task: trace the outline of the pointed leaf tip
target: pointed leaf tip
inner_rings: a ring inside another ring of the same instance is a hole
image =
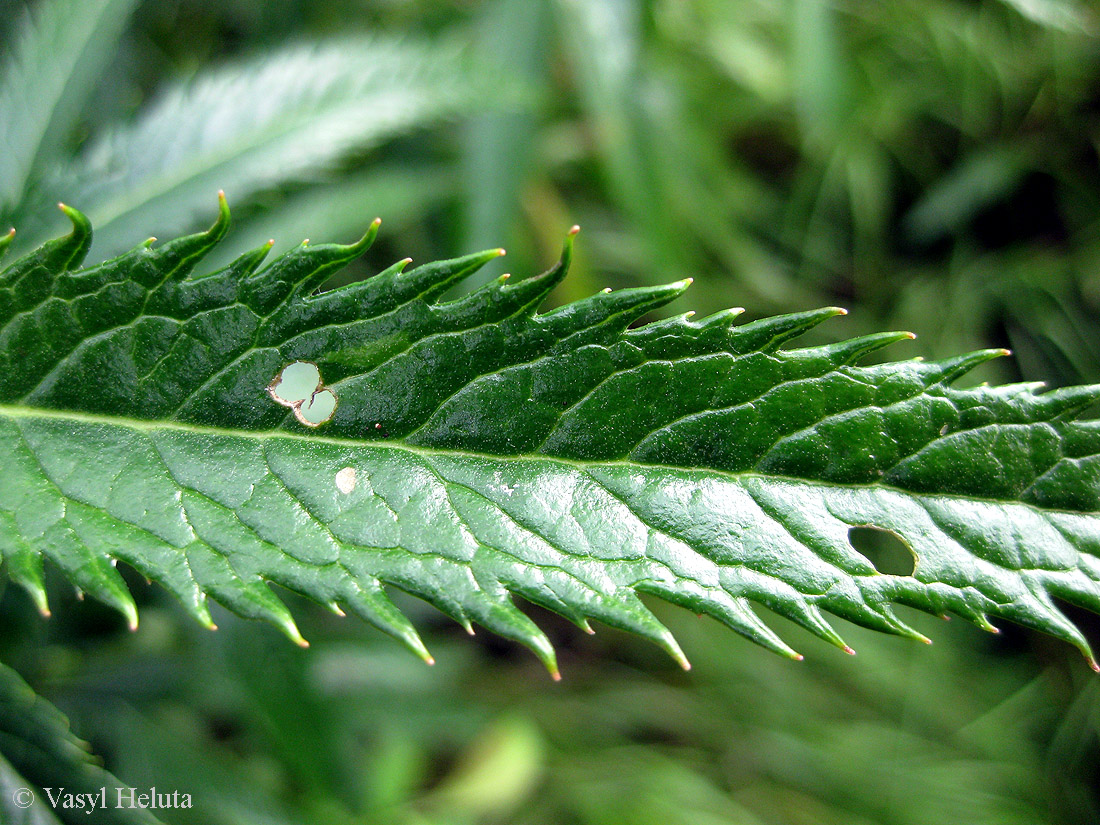
[[[204,233],[210,241],[216,241],[222,238],[228,230],[231,218],[228,204],[223,191],[219,190],[218,197],[218,215],[213,225]]]
[[[86,236],[90,237],[92,230],[91,224],[88,218],[80,211],[62,202],[58,202],[57,207],[63,212],[73,225],[73,236]]]
[[[349,245],[342,245],[343,250],[350,256],[355,256],[366,252],[373,244],[377,236],[381,222],[381,218],[375,218],[371,223],[362,237],[357,241]],[[308,245],[309,239],[303,240],[303,246]]]

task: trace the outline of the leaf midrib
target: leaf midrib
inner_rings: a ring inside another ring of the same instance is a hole
[[[307,434],[299,434],[278,430],[253,431],[189,424],[171,420],[145,420],[69,411],[0,404],[0,416],[12,419],[33,418],[128,428],[139,432],[168,431],[212,436],[231,437],[260,441],[278,439],[309,444],[322,444],[367,450],[394,449],[429,458],[436,456],[461,457],[479,461],[531,461],[562,465],[585,471],[594,466],[635,468],[642,470],[688,473],[738,481],[751,478],[788,482],[832,489],[880,489],[919,499],[945,499],[1024,507],[1038,514],[1064,514],[1076,516],[1100,515],[1100,510],[1079,510],[1039,507],[1025,501],[941,492],[924,493],[880,482],[860,484],[827,481],[755,471],[733,472],[710,468],[645,463],[618,459],[585,462],[557,456],[541,454],[502,455],[455,450],[430,449],[400,441],[381,439],[364,440]]]

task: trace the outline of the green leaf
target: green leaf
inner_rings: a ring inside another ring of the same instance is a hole
[[[43,0],[23,16],[11,50],[0,64],[0,147],[0,217],[9,215],[24,194],[34,168],[44,169],[52,151],[67,139],[80,108],[112,53],[137,0]]]
[[[79,587],[137,620],[136,608],[113,562],[121,560],[170,589],[197,620],[212,626],[206,603],[211,597],[240,614],[269,620],[304,645],[290,614],[268,586],[275,582],[333,607],[349,607],[430,660],[416,632],[386,596],[386,584],[421,596],[469,628],[474,622],[530,646],[556,675],[554,652],[545,636],[511,601],[512,594],[557,611],[588,631],[590,618],[646,636],[688,666],[675,640],[638,598],[647,593],[711,616],[773,651],[800,658],[755,612],[764,606],[845,649],[826,612],[878,630],[925,640],[894,613],[893,603],[962,616],[986,628],[999,616],[1076,644],[1095,668],[1088,643],[1053,600],[1100,609],[1100,425],[1073,416],[1100,398],[1098,385],[1040,393],[1036,384],[955,389],[950,382],[1004,350],[987,350],[944,361],[853,365],[861,356],[912,335],[886,332],[822,347],[785,350],[784,343],[844,310],[831,308],[738,324],[734,310],[698,320],[686,315],[630,329],[635,319],[679,296],[689,284],[601,293],[541,315],[535,309],[568,270],[573,232],[557,267],[511,285],[504,276],[453,302],[438,301],[451,285],[503,253],[495,250],[406,270],[406,260],[367,280],[318,294],[317,288],[373,241],[378,221],[356,245],[300,245],[261,270],[265,246],[210,275],[192,270],[228,229],[225,202],[212,229],[80,270],[92,231],[82,215],[68,209],[75,230],[0,272],[0,547],[10,575],[47,609],[41,564],[48,557]],[[906,543],[917,561],[912,575],[881,574],[848,540],[857,525],[889,531]]]
[[[161,90],[134,122],[95,137],[77,160],[60,164],[48,183],[51,200],[93,204],[88,213],[98,226],[97,249],[112,256],[127,248],[136,233],[151,231],[168,236],[189,229],[207,205],[210,192],[222,187],[240,201],[289,183],[322,179],[350,156],[396,136],[452,116],[477,100],[484,74],[467,70],[465,53],[453,43],[358,35],[320,43],[301,43],[236,61]],[[39,208],[32,216],[31,237],[40,239],[54,214],[42,215]]]
[[[38,696],[14,671],[0,664],[0,821],[14,825],[50,825],[88,822],[91,814],[95,815],[91,821],[116,825],[157,825],[158,819],[140,807],[119,806],[118,789],[127,787],[98,765],[87,744],[70,733],[68,721],[56,708]],[[64,794],[73,794],[81,805],[68,804]],[[54,806],[44,788],[48,788],[58,804]]]

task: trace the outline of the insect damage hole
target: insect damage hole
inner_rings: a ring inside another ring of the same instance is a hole
[[[295,361],[283,368],[266,388],[272,399],[281,405],[291,408],[299,422],[309,427],[317,427],[331,419],[338,404],[338,397],[332,390],[325,387],[321,377],[319,368],[311,362]]]
[[[854,549],[865,557],[879,573],[897,576],[913,576],[916,566],[916,555],[907,543],[894,532],[871,526],[856,526],[849,529],[849,541]]]
[[[335,480],[336,488],[343,494],[349,494],[355,489],[357,482],[357,474],[355,469],[349,466],[343,468],[336,473]]]

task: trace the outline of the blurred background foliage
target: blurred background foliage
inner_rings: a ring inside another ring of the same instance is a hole
[[[747,306],[749,318],[836,303],[853,312],[819,334],[838,338],[886,328],[913,329],[921,338],[892,357],[940,357],[983,346],[1010,346],[1016,357],[986,367],[984,379],[1100,381],[1100,12],[1076,0],[277,0],[0,0],[0,223],[17,225],[22,250],[64,229],[58,198],[88,212],[97,228],[93,259],[209,223],[221,187],[234,209],[235,229],[213,264],[274,237],[282,250],[304,239],[351,241],[377,213],[385,219],[379,244],[343,277],[363,277],[406,255],[422,261],[505,244],[507,269],[526,276],[551,264],[570,224],[584,227],[573,274],[552,298],[560,303],[598,290],[696,277],[695,287],[667,312]],[[296,602],[311,650],[294,650],[271,630],[220,614],[215,635],[192,626],[161,592],[130,575],[144,612],[139,632],[55,582],[55,617],[44,623],[10,586],[0,601],[0,656],[66,712],[124,783],[191,792],[197,808],[164,816],[173,823],[545,823],[699,825],[714,823],[1080,823],[1100,821],[1100,684],[1067,648],[1008,626],[1000,637],[918,614],[908,620],[937,641],[930,649],[845,626],[854,660],[787,626],[808,661],[785,662],[692,615],[655,603],[696,667],[686,675],[641,642],[605,628],[590,638],[532,607],[561,649],[564,683],[552,685],[532,658],[503,641],[465,635],[428,608],[406,599],[439,663],[430,669],[366,626]],[[1076,613],[1096,644],[1098,623]],[[861,536],[868,555],[891,549]]]

